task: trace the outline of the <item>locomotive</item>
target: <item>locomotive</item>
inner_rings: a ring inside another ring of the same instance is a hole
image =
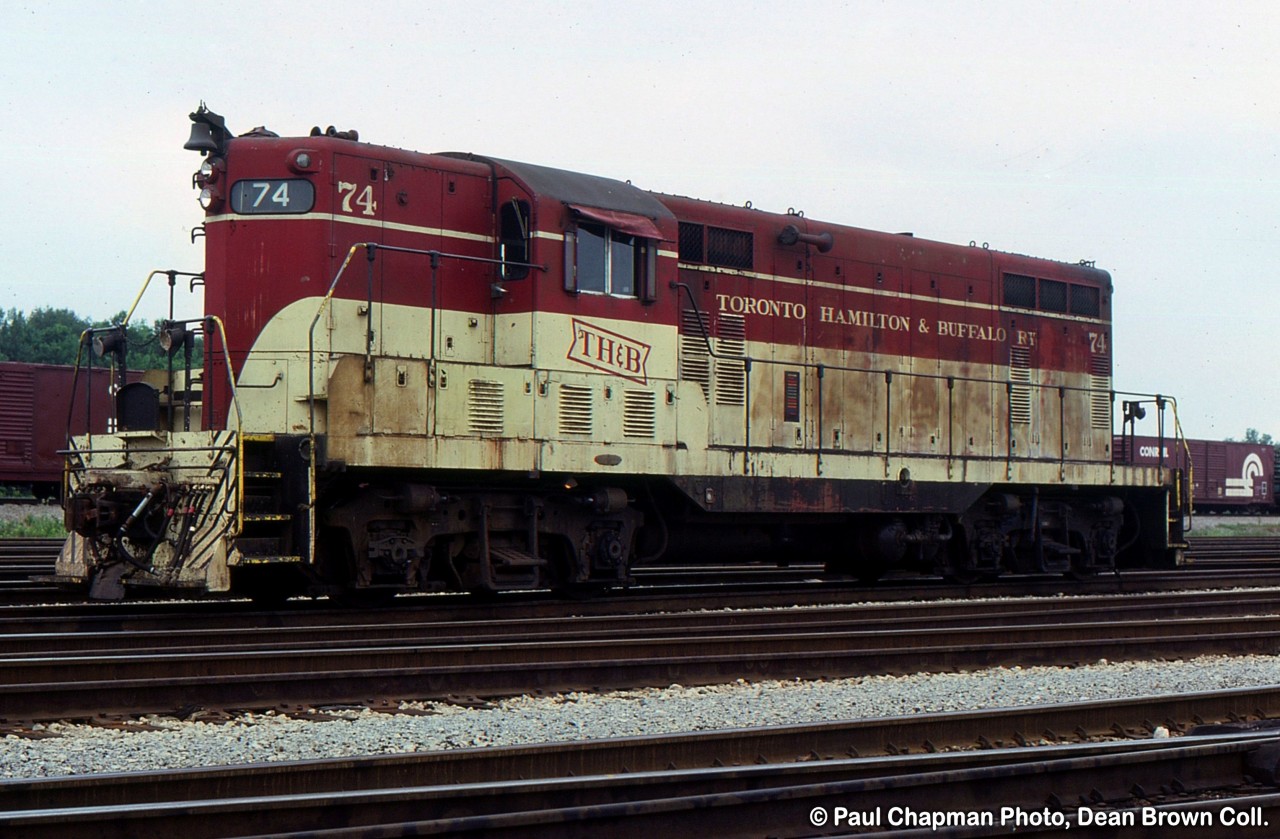
[[[1089,263],[1074,264],[816,221],[795,210],[778,213],[641,190],[629,182],[470,153],[425,154],[361,142],[357,132],[330,128],[288,138],[260,127],[237,137],[201,102],[186,147],[204,157],[193,181],[202,206],[205,267],[188,285],[203,288],[204,317],[164,323],[159,338],[175,359],[166,381],[118,382],[116,431],[75,437],[68,452],[65,515],[70,537],[58,562],[57,580],[117,599],[130,590],[238,593],[264,599],[324,594],[366,602],[409,591],[577,590],[626,585],[635,565],[717,554],[739,561],[823,558],[831,572],[869,579],[898,568],[968,579],[1013,571],[1084,575],[1130,566],[1175,566],[1183,560],[1184,475],[1170,464],[1114,464],[1111,438],[1119,398],[1127,429],[1148,412],[1159,439],[1177,441],[1176,402],[1166,395],[1119,394],[1112,388],[1111,278]],[[103,359],[126,363],[122,328],[91,336]],[[191,358],[195,334],[204,335],[203,358]]]

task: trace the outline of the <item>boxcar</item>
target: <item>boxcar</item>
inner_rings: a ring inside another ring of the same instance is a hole
[[[0,362],[0,483],[23,493],[29,490],[37,498],[55,498],[62,481],[64,458],[59,452],[65,449],[69,435],[107,432],[111,418],[110,376],[106,369],[82,370],[78,379],[74,367],[16,362]]]
[[[1192,499],[1195,511],[1206,513],[1224,513],[1259,514],[1274,511],[1276,502],[1275,489],[1276,454],[1272,446],[1245,442],[1198,440],[1178,441],[1141,436],[1130,437],[1118,436],[1113,443],[1117,463],[1168,466],[1188,472],[1192,487]]]

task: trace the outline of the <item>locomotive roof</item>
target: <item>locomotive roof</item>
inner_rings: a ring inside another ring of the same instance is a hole
[[[560,201],[568,205],[579,205],[640,215],[654,220],[675,218],[672,212],[651,194],[623,181],[544,166],[466,153],[446,153],[445,156],[484,162],[502,169],[522,183],[536,196]]]

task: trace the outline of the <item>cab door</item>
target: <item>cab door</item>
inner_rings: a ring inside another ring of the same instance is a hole
[[[493,329],[492,342],[495,364],[499,366],[529,367],[533,364],[533,319],[536,308],[536,288],[539,278],[528,264],[536,262],[534,252],[536,240],[534,233],[533,203],[529,194],[508,179],[500,179],[497,186],[496,228],[496,258],[502,263],[495,268]]]

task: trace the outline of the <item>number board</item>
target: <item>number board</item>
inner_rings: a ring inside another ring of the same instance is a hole
[[[231,189],[230,201],[233,212],[243,214],[307,213],[314,207],[315,193],[313,183],[304,179],[271,179],[267,180],[244,180],[236,182]]]

